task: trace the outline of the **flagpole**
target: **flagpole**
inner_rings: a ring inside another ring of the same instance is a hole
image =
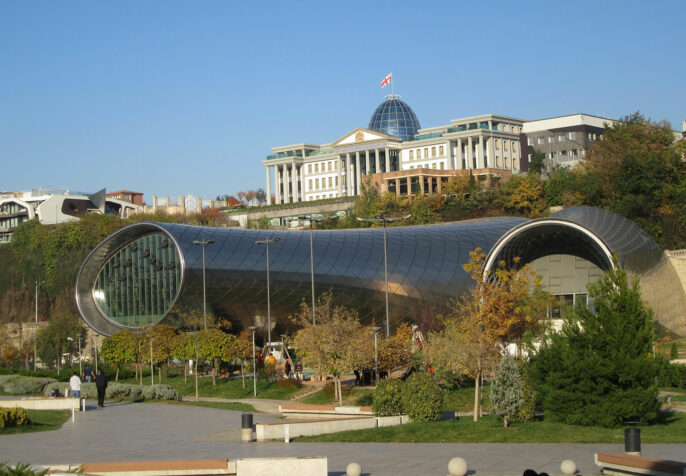
[[[391,81],[392,91],[391,98],[394,99],[394,88],[393,73],[391,73]]]

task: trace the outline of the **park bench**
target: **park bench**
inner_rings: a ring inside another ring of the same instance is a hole
[[[595,464],[603,469],[603,474],[618,475],[644,475],[667,476],[686,476],[686,463],[637,455],[632,455],[621,453],[597,453],[595,456]]]

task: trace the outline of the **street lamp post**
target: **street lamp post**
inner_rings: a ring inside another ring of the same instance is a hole
[[[256,396],[256,371],[255,348],[255,330],[256,330],[258,326],[251,326],[247,328],[252,331],[252,349],[253,371],[253,392],[255,398]]]
[[[44,280],[39,282],[37,280],[35,283],[35,323],[38,323],[38,287],[46,282]],[[34,371],[38,370],[37,369],[37,347],[35,334],[37,330],[37,326],[34,330]]]
[[[378,384],[378,361],[377,340],[378,332],[383,329],[380,327],[376,326],[371,328],[374,334],[374,344],[375,366],[375,386],[379,385]]]
[[[82,373],[82,369],[81,350],[81,337],[80,335],[76,338],[78,338],[78,345],[79,365],[79,375],[80,377]],[[67,337],[67,341],[74,342],[74,338],[71,337]]]
[[[150,335],[149,337],[150,343],[150,359],[151,379],[151,386],[154,386],[154,376],[153,355],[153,339],[154,335]]]
[[[309,235],[310,239],[310,256],[311,272],[311,276],[312,310],[312,319],[313,325],[316,325],[315,310],[315,295],[314,272],[313,247],[313,222],[322,222],[338,218],[337,215],[325,217],[314,217],[310,215],[303,215],[291,220],[291,221],[300,220],[300,221],[309,220],[309,225],[310,231]]]
[[[207,329],[207,324],[206,301],[206,291],[205,268],[205,249],[207,245],[214,243],[213,239],[205,240],[194,240],[192,244],[202,246],[202,270],[203,292],[203,308],[204,324],[204,328]]]
[[[267,281],[267,308],[268,344],[268,348],[271,352],[271,327],[270,304],[270,270],[269,266],[270,262],[269,257],[269,244],[280,241],[280,237],[273,237],[275,238],[255,241],[255,244],[266,245],[266,257],[267,261],[266,265]]]
[[[390,337],[389,312],[389,297],[388,274],[387,251],[387,242],[386,223],[390,223],[405,220],[411,217],[411,214],[401,217],[388,217],[384,214],[378,214],[371,218],[363,218],[357,217],[357,220],[363,222],[382,222],[384,231],[384,259],[385,281],[385,308],[386,318],[385,327],[386,337]]]
[[[35,334],[33,335],[34,349],[34,373],[37,369],[37,347],[36,342],[37,338]]]

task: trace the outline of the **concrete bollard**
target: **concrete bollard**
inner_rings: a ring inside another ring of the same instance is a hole
[[[249,442],[253,441],[253,415],[249,413],[244,413],[242,415],[242,419],[241,442]]]
[[[571,475],[575,474],[576,470],[576,465],[574,461],[569,459],[565,459],[567,460],[563,460],[560,467],[562,474],[567,475]]]
[[[346,476],[361,476],[362,471],[361,468],[360,464],[354,462],[349,464],[348,464],[346,468]]]
[[[464,476],[468,473],[468,469],[466,460],[460,457],[455,457],[450,460],[448,470],[449,468],[449,476]]]

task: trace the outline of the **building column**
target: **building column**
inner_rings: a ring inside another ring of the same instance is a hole
[[[409,200],[411,201],[413,196],[412,193],[412,185],[411,180],[412,180],[411,176],[408,176],[406,180],[407,182],[407,195]]]
[[[291,183],[293,190],[293,195],[292,202],[295,203],[299,201],[298,198],[298,175],[297,166],[294,161],[291,166]]]
[[[179,197],[179,202],[180,214],[183,216],[187,215],[186,214],[185,199],[184,195]]]
[[[379,149],[377,147],[375,150],[374,148],[375,158],[375,173],[382,173],[382,171],[380,165]]]
[[[277,165],[275,168],[275,187],[276,189],[275,194],[275,198],[276,204],[282,204],[284,199],[283,198],[283,172],[281,167]]]
[[[456,168],[453,164],[452,149],[452,141],[448,140],[445,146],[447,168],[448,170],[452,170]]]
[[[283,188],[284,202],[282,202],[286,204],[290,203],[289,188],[290,190],[290,179],[288,165],[284,163],[283,170]]]
[[[387,147],[384,149],[385,153],[385,170],[386,172],[390,172],[391,170],[390,157],[389,150]]]
[[[419,187],[420,195],[423,196],[425,195],[424,178],[423,174],[422,176],[421,174],[419,177],[418,175]]]
[[[351,173],[350,154],[346,152],[345,157],[346,187],[346,196],[351,196]]]
[[[488,138],[487,147],[487,167],[495,168],[496,164],[495,161],[494,144],[494,140],[492,136]],[[490,125],[490,120],[489,122],[489,127]]]
[[[463,169],[463,148],[462,139],[458,139],[457,142],[457,146],[456,165],[456,169],[459,170]]]
[[[477,151],[477,168],[482,170],[485,166],[484,165],[484,141],[482,136],[478,136]]]
[[[435,179],[431,176],[429,176],[428,179],[428,193],[429,195],[433,194],[433,179]]]
[[[396,197],[400,197],[400,179],[398,178],[395,179],[396,191]]]
[[[267,205],[271,205],[272,204],[271,191],[271,183],[270,170],[270,166],[266,166],[266,185]]]
[[[370,175],[371,173],[369,150],[365,150],[365,175]]]
[[[357,195],[359,196],[361,192],[361,178],[360,159],[360,155],[358,150],[356,153],[355,165],[356,169],[356,193],[353,195]]]
[[[437,177],[437,192],[439,195],[442,194],[442,177]]]
[[[473,156],[473,146],[472,137],[468,137],[468,144],[467,142],[468,148],[466,157],[467,159],[467,169],[471,169],[474,167]]]
[[[153,195],[153,213],[156,214],[158,210],[158,200],[156,195]]]
[[[337,193],[338,191],[338,197],[342,197],[342,158],[339,156],[337,159],[336,163],[337,169],[338,187]]]

